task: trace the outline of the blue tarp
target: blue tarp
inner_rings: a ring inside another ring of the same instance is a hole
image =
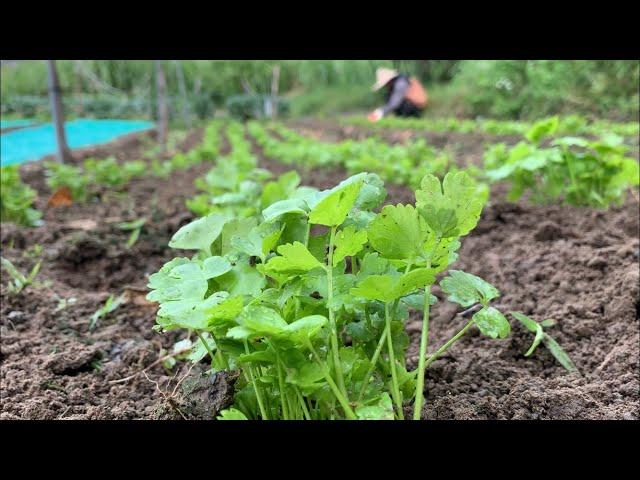
[[[55,153],[57,149],[53,124],[49,123],[44,125],[12,131],[0,136],[0,165],[3,166],[36,160]],[[99,120],[87,119],[85,120],[76,120],[65,123],[67,141],[71,149],[86,147],[109,142],[122,135],[154,128],[153,122],[134,120]]]
[[[34,121],[26,119],[17,119],[13,120],[0,120],[0,130],[11,128],[22,127],[30,126],[31,125],[35,125]]]

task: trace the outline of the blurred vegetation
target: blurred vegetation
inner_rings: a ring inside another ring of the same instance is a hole
[[[586,61],[513,60],[469,61],[441,60],[396,61],[388,60],[202,61],[186,60],[182,61],[164,61],[172,117],[179,116],[184,100],[179,87],[180,67],[183,73],[188,102],[193,116],[208,118],[218,109],[224,109],[229,98],[240,95],[270,95],[273,67],[280,66],[279,95],[289,101],[291,115],[316,115],[363,111],[382,104],[382,94],[371,92],[370,87],[375,78],[375,69],[382,66],[392,67],[421,79],[428,88],[430,99],[428,116],[490,117],[501,119],[531,119],[558,113],[577,113],[619,120],[638,120],[639,62],[618,60]],[[147,117],[155,114],[155,85],[153,61],[108,60],[57,61],[67,111],[71,114],[100,117]],[[1,68],[0,97],[3,115],[30,116],[48,115],[46,70],[44,61],[4,62]]]

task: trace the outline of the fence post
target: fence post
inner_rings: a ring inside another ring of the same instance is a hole
[[[166,153],[168,122],[168,113],[166,99],[166,82],[162,65],[160,60],[155,60],[156,72],[157,97],[158,107],[158,139],[162,149],[162,153]]]
[[[61,163],[65,163],[71,159],[71,153],[67,143],[64,127],[64,116],[61,98],[61,92],[55,62],[55,60],[47,60],[48,76],[48,87],[52,114],[52,118],[55,128],[57,147],[57,160]]]

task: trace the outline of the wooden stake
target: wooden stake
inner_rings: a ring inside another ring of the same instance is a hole
[[[164,72],[161,61],[157,60],[155,61],[156,71],[157,101],[158,103],[158,138],[163,154],[166,153],[168,130],[168,111],[166,99],[166,82]]]
[[[61,91],[55,64],[55,60],[47,60],[48,76],[48,87],[50,100],[51,104],[52,118],[55,127],[57,146],[57,162],[64,163],[71,159],[71,153],[67,143],[64,127],[64,116],[61,98]]]

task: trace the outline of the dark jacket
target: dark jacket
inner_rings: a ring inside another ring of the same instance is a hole
[[[382,108],[384,115],[385,115],[399,108],[405,98],[406,92],[410,84],[408,76],[400,75],[390,81],[391,86],[387,90],[387,99],[386,103]]]

